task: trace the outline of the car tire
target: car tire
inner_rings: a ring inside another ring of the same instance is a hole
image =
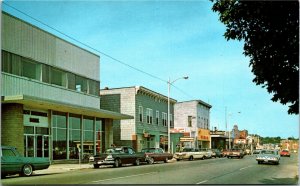
[[[151,156],[147,161],[148,164],[153,164],[154,162],[154,160]]]
[[[93,164],[94,168],[99,168],[100,166],[101,165],[95,164]]]
[[[189,159],[191,161],[195,160],[194,159],[193,156],[190,156]]]
[[[166,157],[164,161],[166,163],[168,163],[168,157]]]
[[[121,160],[119,159],[115,159],[113,167],[114,165],[115,168],[120,167],[121,163]]]
[[[139,166],[140,165],[140,161],[137,157],[137,159],[135,159],[134,165]]]
[[[21,175],[24,176],[31,176],[33,172],[33,169],[31,165],[29,164],[25,164],[22,169]]]

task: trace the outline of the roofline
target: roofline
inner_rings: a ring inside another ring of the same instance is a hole
[[[112,90],[123,89],[127,89],[132,88],[136,89],[136,92],[140,90],[146,91],[160,97],[162,97],[167,100],[168,98],[168,97],[155,91],[154,91],[143,86],[131,86],[129,87],[124,87],[112,88],[108,88],[100,89],[100,92],[104,90],[104,91],[107,90]],[[175,103],[178,101],[172,98],[170,98],[170,101]]]
[[[33,24],[26,21],[11,14],[7,12],[2,10],[2,14],[3,13],[22,22],[31,26],[40,30],[41,31],[51,35],[54,36],[54,37],[59,39],[72,45],[75,47],[79,48],[91,54],[97,56],[100,60],[100,55],[97,54],[90,51],[71,42],[58,36],[53,34],[54,33],[50,33],[50,32],[38,27],[39,26],[33,25]]]
[[[191,100],[187,101],[177,102],[178,103],[182,103],[191,102],[195,102],[195,101],[199,103],[197,104],[202,104],[210,108],[212,108],[212,105],[209,104],[201,100]]]

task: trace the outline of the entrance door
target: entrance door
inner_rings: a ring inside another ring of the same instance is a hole
[[[35,157],[35,136],[33,135],[26,135],[24,136],[25,148],[25,156],[28,157]]]
[[[24,136],[25,144],[25,156],[28,157],[49,157],[49,136],[47,135],[26,135]]]

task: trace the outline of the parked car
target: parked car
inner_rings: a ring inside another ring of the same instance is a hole
[[[203,148],[202,148],[198,150],[204,154],[204,158],[209,159],[207,158],[212,158],[212,155],[213,153],[211,149]]]
[[[173,154],[166,152],[161,148],[145,148],[140,151],[144,153],[145,153],[146,158],[147,157],[149,165],[150,164],[151,164],[155,162],[162,161],[166,163],[169,162],[167,161],[173,158]]]
[[[289,150],[283,150],[280,152],[280,156],[285,156],[290,157],[290,153]]]
[[[251,150],[249,149],[245,149],[246,155],[250,155],[251,154]]]
[[[212,149],[212,153],[213,151],[212,156],[212,157],[216,157],[214,158],[218,157],[221,158],[222,156],[222,152],[218,149]]]
[[[268,163],[272,163],[277,165],[279,164],[280,156],[277,150],[261,150],[259,154],[257,155],[256,160],[259,163],[257,164]]]
[[[222,155],[223,157],[227,157],[227,155],[228,155],[230,151],[227,149],[223,149],[222,151]]]
[[[199,149],[189,148],[184,148],[184,149],[179,152],[178,152],[174,154],[174,158],[178,161],[186,159],[190,160],[199,159],[204,159],[204,153],[199,151]]]
[[[259,154],[261,150],[257,149],[253,151],[253,154]]]
[[[123,165],[121,164],[129,164],[140,165],[140,162],[146,162],[149,160],[148,159],[145,155],[145,153],[139,152],[141,153],[136,153],[133,148],[125,146],[120,146],[122,147],[113,147],[106,149],[105,153],[101,154],[98,154],[94,156],[94,165],[93,163],[94,168],[98,168],[102,165],[113,165],[113,167],[119,167]]]
[[[229,152],[227,154],[227,158],[234,158],[232,157],[243,158],[244,157],[244,153],[242,149],[236,149],[238,148],[229,150]]]
[[[46,169],[50,166],[50,162],[49,158],[33,157],[25,157],[21,155],[20,154],[16,149],[15,147],[7,146],[1,146],[1,150],[0,154],[1,158],[1,173],[2,177],[13,174],[18,174],[21,176],[28,176],[32,175],[33,171],[38,170]]]

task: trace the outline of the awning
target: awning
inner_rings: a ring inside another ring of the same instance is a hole
[[[88,107],[84,107],[61,102],[57,101],[50,100],[38,98],[36,97],[24,95],[16,95],[14,96],[2,96],[1,98],[2,104],[11,103],[15,103],[22,104],[26,106],[35,108],[40,109],[48,110],[48,109],[56,111],[65,112],[93,117],[106,118],[118,120],[125,119],[134,119],[134,117],[129,115],[123,114],[116,112],[101,109],[97,109]]]

